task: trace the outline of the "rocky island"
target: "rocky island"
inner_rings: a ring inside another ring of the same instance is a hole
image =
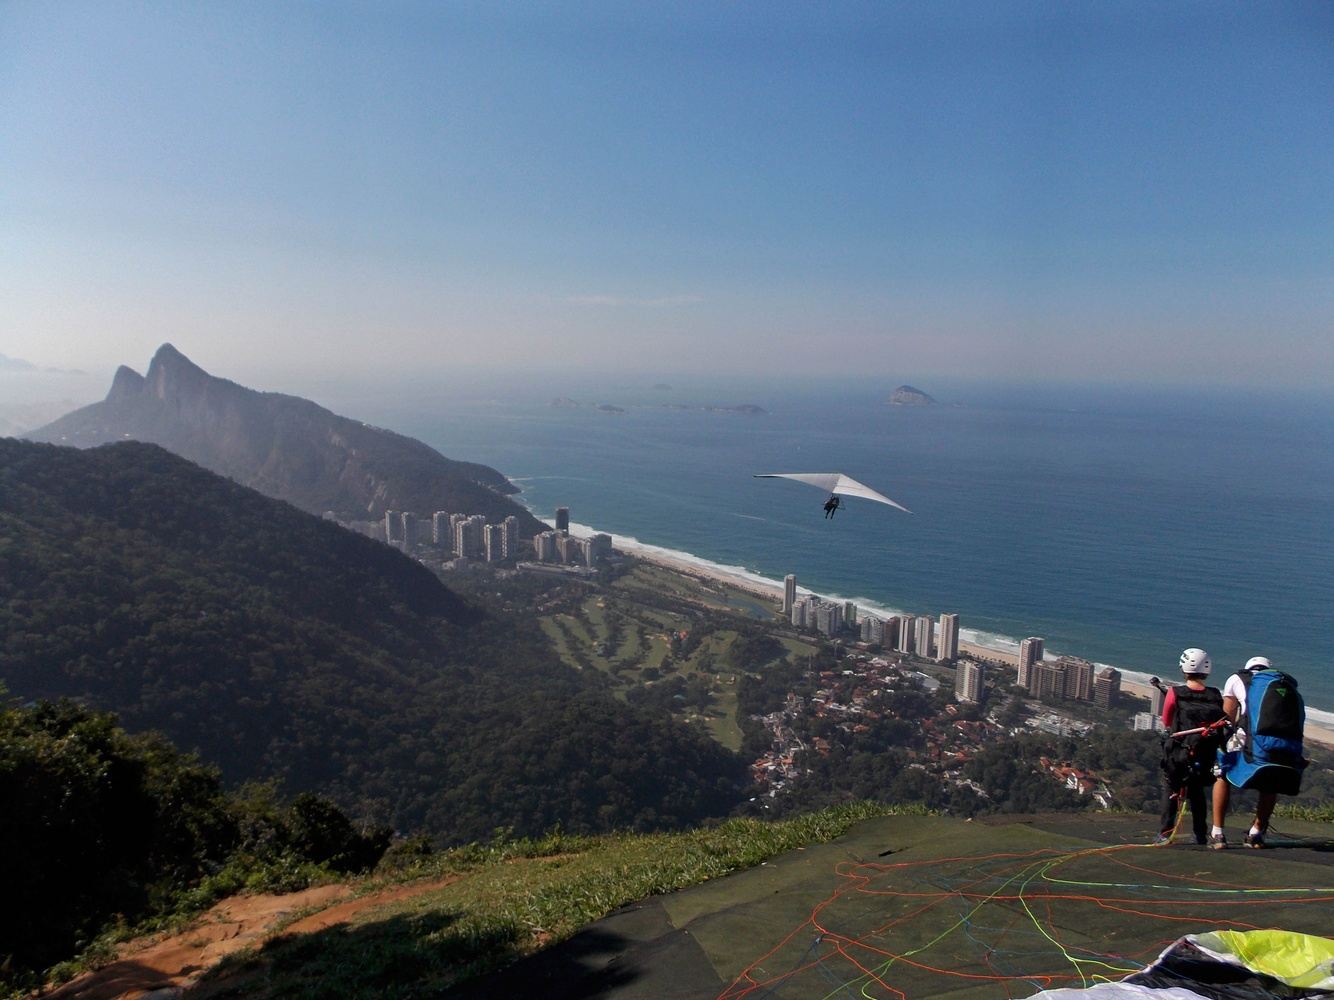
[[[910,385],[905,384],[897,387],[887,401],[890,405],[903,406],[924,406],[937,404],[937,400],[925,392]]]

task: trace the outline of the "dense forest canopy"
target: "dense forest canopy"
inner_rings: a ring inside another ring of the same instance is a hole
[[[128,729],[156,729],[219,767],[227,782],[276,777],[287,792],[318,791],[332,796],[355,815],[456,840],[488,836],[497,825],[536,833],[557,822],[574,831],[673,825],[725,814],[741,796],[746,773],[740,760],[688,727],[615,701],[591,680],[561,665],[523,615],[503,620],[480,613],[403,554],[223,479],[154,446],[128,442],[84,451],[5,440],[0,447],[0,678],[21,699],[69,697],[118,714]]]

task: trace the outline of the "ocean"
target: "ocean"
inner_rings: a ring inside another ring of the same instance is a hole
[[[1334,397],[1308,392],[948,382],[920,386],[941,402],[930,407],[894,407],[886,402],[895,384],[861,378],[801,382],[677,379],[669,387],[622,377],[403,387],[346,404],[349,413],[422,439],[447,455],[495,466],[523,488],[522,501],[547,520],[557,506],[568,506],[576,522],[774,581],[790,572],[815,593],[908,613],[959,612],[964,636],[1008,647],[1027,635],[1044,636],[1048,652],[1068,652],[1134,672],[1173,678],[1181,649],[1198,645],[1210,651],[1219,680],[1257,653],[1297,676],[1310,706],[1334,709]],[[752,478],[758,472],[845,472],[911,508],[913,515],[854,498],[830,521],[822,516],[823,492],[794,482]],[[764,415],[706,410],[741,403],[763,407]],[[580,405],[554,408],[558,396]]]

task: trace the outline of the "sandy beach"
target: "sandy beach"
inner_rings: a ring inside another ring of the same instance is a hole
[[[613,536],[613,543],[616,548],[646,560],[684,574],[712,582],[724,584],[767,600],[781,601],[783,592],[782,585],[746,574],[740,570],[732,570],[685,557],[671,551]],[[960,650],[981,659],[998,662],[1014,669],[1018,666],[1018,655],[1012,651],[960,640]],[[1334,749],[1334,725],[1308,717],[1305,728],[1305,737],[1309,742]],[[1153,693],[1150,684],[1126,676],[1126,672],[1122,671],[1121,691],[1136,697],[1149,699]]]

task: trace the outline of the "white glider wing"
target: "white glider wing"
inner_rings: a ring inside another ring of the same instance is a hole
[[[782,474],[759,474],[754,478],[785,478],[812,485],[830,493],[858,497],[883,503],[905,512],[912,513],[907,508],[875,490],[841,473],[784,473]]]

